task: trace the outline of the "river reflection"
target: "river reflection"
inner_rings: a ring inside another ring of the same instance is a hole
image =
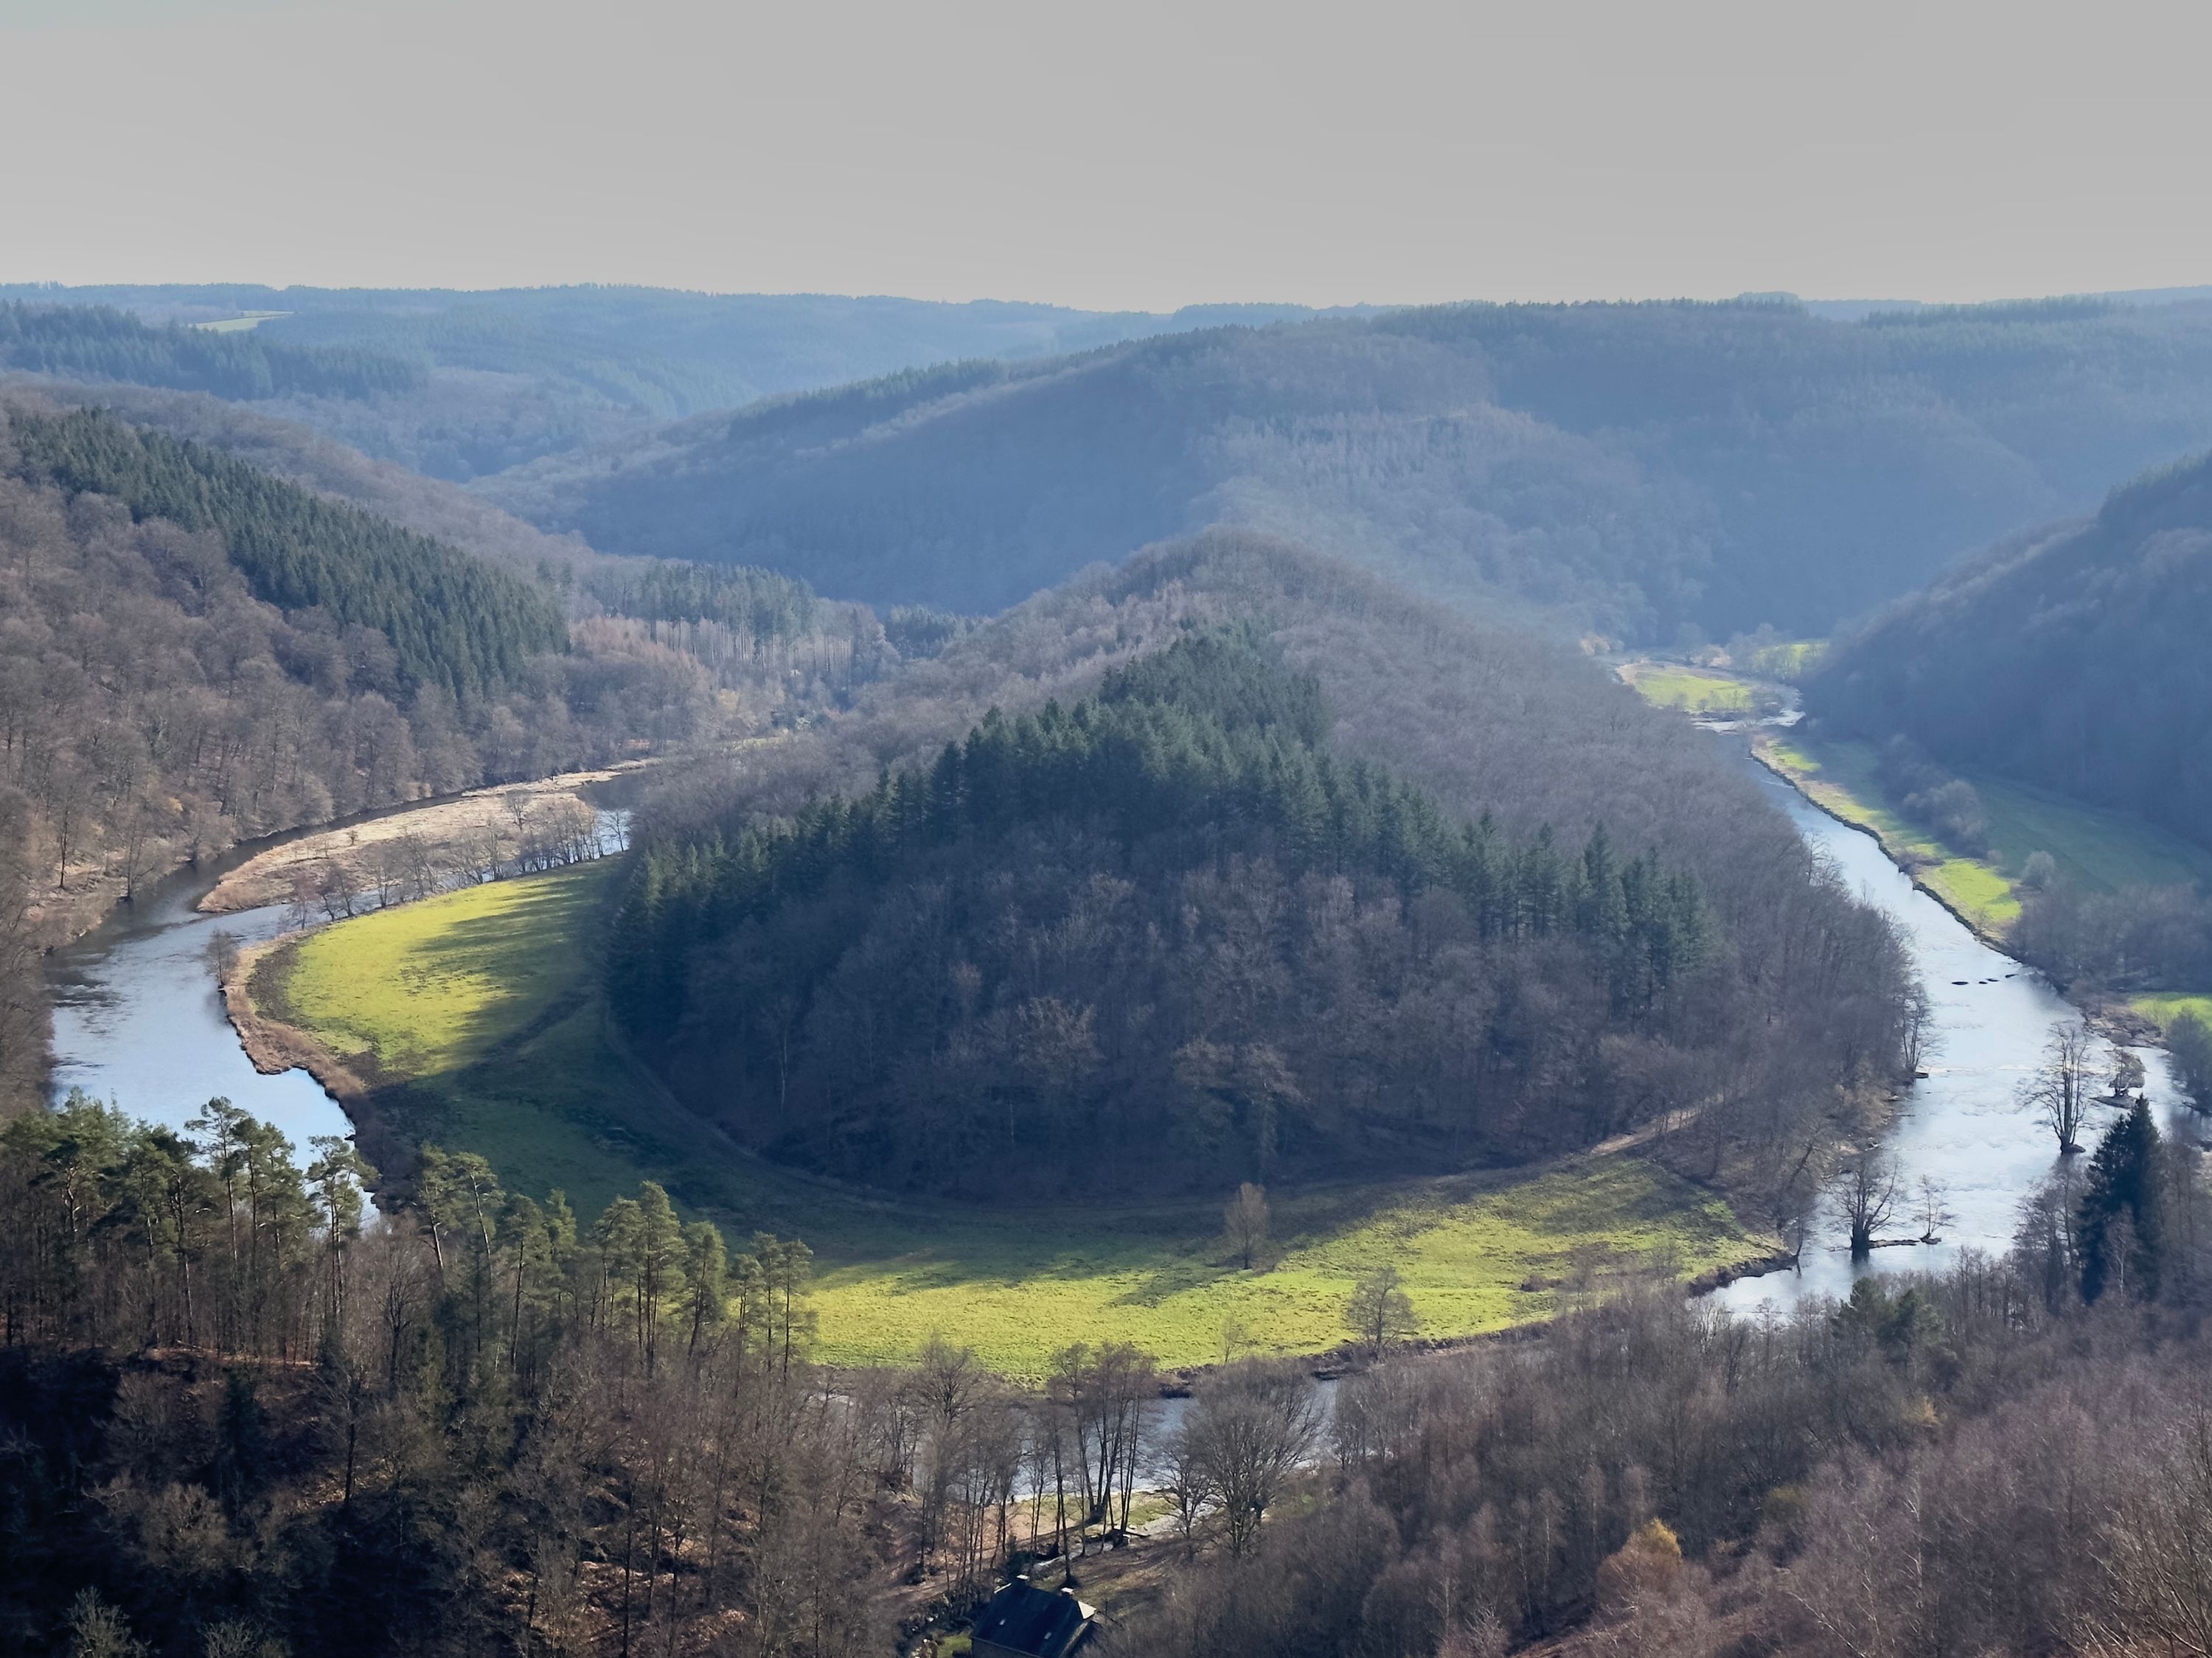
[[[1853,1265],[1833,1204],[1823,1202],[1797,1271],[1741,1280],[1716,1293],[1715,1300],[1737,1312],[1788,1308],[1805,1297],[1847,1295],[1855,1275],[1869,1271],[1943,1271],[1967,1248],[1994,1254],[2010,1246],[2022,1199],[2057,1169],[2051,1133],[2014,1096],[2019,1084],[2036,1066],[2054,1023],[2080,1017],[2039,975],[1986,945],[1932,898],[1915,888],[1869,835],[1832,818],[1762,768],[1755,768],[1763,790],[1813,846],[1832,859],[1850,887],[1900,924],[1933,1004],[1927,1078],[1914,1084],[1887,1141],[1908,1185],[1930,1177],[1944,1187],[1955,1218],[1938,1245],[1878,1249],[1870,1262]],[[2193,1141],[2203,1129],[2181,1101],[2162,1050],[2142,1049],[2153,1110]],[[1885,1232],[1899,1236],[1917,1230],[1901,1213]],[[2089,1131],[2100,1133],[2111,1111],[2099,1108]]]

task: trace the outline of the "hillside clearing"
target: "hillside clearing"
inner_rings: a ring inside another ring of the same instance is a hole
[[[1056,1348],[1075,1340],[1128,1339],[1175,1367],[1218,1362],[1240,1325],[1239,1351],[1319,1353],[1342,1342],[1341,1309],[1358,1273],[1385,1262],[1399,1266],[1430,1337],[1468,1336],[1549,1315],[1579,1286],[1655,1263],[1686,1277],[1765,1254],[1772,1242],[1746,1232],[1721,1199],[1638,1157],[1583,1158],[1549,1169],[1278,1194],[1273,1208],[1279,1263],[1267,1273],[1239,1271],[1225,1261],[1216,1202],[1006,1209],[893,1200],[763,1163],[676,1106],[610,1044],[598,994],[597,941],[621,861],[613,860],[471,889],[324,928],[266,959],[255,994],[371,1083],[375,1113],[402,1137],[482,1152],[511,1188],[536,1194],[560,1187],[586,1218],[643,1177],[661,1181],[685,1209],[712,1217],[738,1240],[757,1229],[805,1238],[818,1256],[821,1357],[836,1363],[902,1361],[940,1332],[1010,1376],[1036,1376]]]

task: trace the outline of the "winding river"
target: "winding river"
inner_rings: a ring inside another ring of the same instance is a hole
[[[1955,1218],[1938,1245],[1877,1250],[1874,1269],[1943,1269],[1965,1248],[2002,1250],[2012,1238],[2021,1200],[2056,1167],[2050,1134],[2014,1097],[2020,1081],[2035,1065],[2053,1023],[2079,1017],[2041,978],[1987,945],[1900,873],[1871,837],[1829,817],[1744,756],[1767,797],[1856,890],[1899,922],[1916,955],[1934,1004],[1928,1076],[1911,1088],[1888,1140],[1908,1181],[1930,1177],[1943,1186]],[[137,1115],[180,1127],[217,1095],[279,1127],[304,1154],[312,1137],[349,1132],[341,1108],[303,1071],[263,1076],[252,1067],[225,1017],[206,956],[210,938],[220,927],[251,944],[275,936],[285,925],[282,905],[221,916],[199,914],[197,902],[249,847],[204,871],[179,873],[49,960],[54,1008],[55,1096],[77,1086]],[[1847,1292],[1855,1272],[1833,1213],[1823,1213],[1808,1241],[1799,1270],[1740,1280],[1717,1293],[1720,1303],[1743,1313]],[[2205,1131],[2180,1105],[2163,1052],[2143,1051],[2154,1106],[2193,1141]],[[602,835],[617,836],[623,814],[602,812]],[[1900,1218],[1887,1231],[1916,1231]]]
[[[2040,975],[1984,944],[1936,900],[1915,888],[1870,835],[1829,816],[1745,756],[1767,796],[1856,892],[1899,925],[1924,978],[1934,1016],[1924,1077],[1911,1087],[1887,1140],[1908,1184],[1929,1177],[1944,1187],[1954,1215],[1937,1245],[1878,1249],[1869,1262],[1853,1265],[1834,1206],[1824,1205],[1807,1239],[1798,1271],[1738,1280],[1716,1294],[1717,1302],[1738,1312],[1786,1308],[1803,1297],[1843,1296],[1857,1273],[1881,1270],[1944,1270],[1966,1248],[1993,1254],[2010,1246],[2022,1199],[2057,1169],[2052,1135],[2014,1096],[2020,1084],[2035,1067],[2054,1025],[2081,1017]],[[2163,1050],[2141,1048],[2153,1109],[2193,1143],[2205,1132],[2180,1101]],[[1918,1231],[1901,1212],[1883,1234],[1899,1236]],[[2089,1127],[2100,1133],[2110,1112],[2100,1107]]]
[[[53,1096],[58,1102],[74,1087],[120,1107],[133,1116],[181,1129],[211,1098],[222,1096],[285,1133],[304,1161],[314,1136],[350,1134],[351,1126],[340,1107],[305,1070],[264,1075],[255,1069],[228,1021],[208,952],[214,933],[227,930],[244,945],[264,942],[286,930],[288,906],[276,905],[228,914],[202,914],[196,907],[226,872],[258,851],[292,837],[282,836],[240,847],[198,871],[182,870],[143,893],[134,905],[119,905],[99,927],[48,958],[48,983],[53,1010]],[[603,854],[625,844],[628,811],[602,807],[597,833]]]

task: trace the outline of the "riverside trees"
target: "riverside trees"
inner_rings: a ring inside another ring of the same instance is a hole
[[[2052,1131],[2061,1155],[2076,1154],[2083,1149],[2079,1138],[2091,1109],[2095,1084],[2093,1070],[2096,1042],[2085,1026],[2069,1022],[2057,1025],[2047,1042],[2042,1060],[2036,1072],[2021,1086],[2020,1099]]]

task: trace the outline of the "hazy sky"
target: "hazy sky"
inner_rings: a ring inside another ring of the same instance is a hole
[[[0,280],[467,285],[614,280],[720,290],[868,292],[1152,308],[1231,298],[1329,302],[1729,295],[1745,290],[1955,299],[2212,282],[2204,64],[2212,61],[2212,5],[2094,5],[1573,0],[1501,6],[1382,0],[1356,5],[811,0],[767,5],[661,0],[0,0]]]

